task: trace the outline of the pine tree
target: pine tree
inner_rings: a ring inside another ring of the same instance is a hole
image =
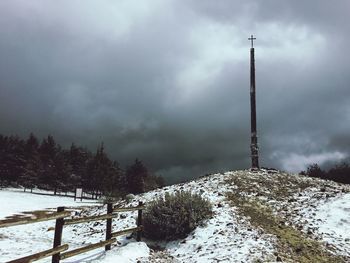
[[[39,142],[37,138],[31,133],[25,144],[24,148],[25,164],[25,170],[23,176],[22,175],[20,179],[19,177],[19,182],[24,188],[24,192],[26,188],[27,188],[31,189],[31,193],[34,187],[38,184],[38,178],[40,170],[41,164],[41,162],[39,154]]]
[[[115,183],[116,187],[116,194],[120,196],[124,196],[128,192],[127,185],[127,180],[125,171],[122,169],[116,161],[114,161],[113,166],[115,170],[116,175],[116,179]]]
[[[54,162],[56,155],[58,151],[57,146],[53,138],[50,134],[47,138],[43,140],[39,148],[40,160],[41,158],[42,165],[39,176],[39,183],[40,183],[42,187],[46,188],[52,186],[54,183],[55,178],[52,176],[54,173]]]
[[[67,169],[63,152],[62,153],[59,149],[53,159],[51,172],[52,172],[49,179],[49,184],[54,190],[54,195],[56,195],[57,191],[63,189],[67,180]]]
[[[87,171],[87,175],[85,183],[87,185],[88,189],[92,191],[96,198],[99,192],[103,192],[105,189],[106,185],[110,183],[108,180],[108,176],[110,173],[111,166],[112,164],[111,162],[104,151],[104,149],[103,142],[100,147],[98,147],[97,151],[94,157],[88,162]]]
[[[0,135],[0,187],[3,187],[7,184],[5,183],[7,176],[7,165],[6,161],[7,157],[7,150],[6,152],[7,146],[7,137],[2,135]]]
[[[87,165],[90,158],[91,160],[92,156],[92,155],[90,151],[81,147],[77,147],[74,143],[72,143],[67,157],[69,161],[70,169],[71,167],[70,174],[69,183],[71,188],[74,189],[78,187],[84,187],[85,189],[84,181],[86,181]]]
[[[12,136],[8,137],[1,136],[0,141],[1,150],[0,151],[0,172],[1,184],[5,186],[12,182],[16,182],[19,177],[23,176],[25,167],[24,150],[24,141],[17,136]]]
[[[55,141],[53,136],[49,135],[39,143],[38,139],[31,133],[25,141],[16,136],[6,136],[0,135],[0,186],[7,185],[12,182],[16,182],[24,186],[24,190],[28,188],[32,189],[36,186],[46,189],[54,189],[55,193],[59,190],[66,191],[78,187],[82,187],[87,190],[92,192],[96,195],[102,193],[115,196],[120,196],[130,192],[136,193],[145,191],[145,189],[154,188],[158,186],[158,177],[149,175],[146,167],[138,160],[124,172],[116,161],[112,162],[105,152],[103,143],[98,148],[95,155],[86,149],[72,144],[69,150],[64,150]]]
[[[149,191],[165,186],[165,182],[163,176],[151,175],[147,177],[145,181],[145,191]]]
[[[32,191],[34,187],[38,184],[38,173],[39,169],[37,165],[38,165],[38,162],[33,158],[26,160],[25,173],[18,179],[18,183],[24,187],[24,192],[28,188]]]
[[[128,167],[126,172],[127,186],[129,192],[134,194],[141,193],[145,192],[145,182],[149,175],[149,173],[147,169],[144,165],[140,160],[136,159],[133,165],[132,165]]]
[[[126,179],[124,171],[120,168],[119,164],[115,161],[110,165],[109,171],[107,175],[104,179],[104,183],[102,187],[104,193],[108,194],[107,195],[116,197],[117,196],[123,196],[126,194],[127,190],[127,186]]]

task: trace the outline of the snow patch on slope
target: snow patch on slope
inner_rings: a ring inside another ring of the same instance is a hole
[[[143,258],[147,258],[150,252],[150,250],[148,246],[143,242],[138,242],[136,243],[130,243],[124,246],[117,249],[112,250],[109,252],[104,254],[104,256],[99,259],[98,262],[109,263],[133,263],[137,262],[137,259],[143,257]]]
[[[349,254],[350,248],[350,193],[340,196],[339,196],[317,207],[316,211],[314,213],[314,223],[317,227],[317,233],[329,244],[341,250],[343,255]]]

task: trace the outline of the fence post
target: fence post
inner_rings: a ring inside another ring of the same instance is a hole
[[[59,218],[57,219],[56,220],[55,228],[54,241],[53,248],[57,247],[61,245],[62,238],[62,234],[64,222],[64,218]],[[60,259],[60,253],[58,253],[52,256],[52,263],[59,263]],[[62,212],[64,211],[64,207],[58,207],[57,210],[57,212]]]
[[[106,224],[106,240],[108,240],[112,238],[112,218],[108,218]],[[108,203],[107,206],[107,214],[111,214],[113,211],[113,205],[112,203]],[[105,246],[105,251],[110,250],[111,248],[111,244],[109,244]]]
[[[142,209],[139,209],[138,212],[137,226],[140,227],[142,227]],[[141,242],[142,230],[143,229],[137,231],[137,239],[135,239],[139,242],[140,240]],[[140,201],[139,204],[140,207],[144,204]]]

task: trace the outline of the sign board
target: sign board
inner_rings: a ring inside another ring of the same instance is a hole
[[[82,201],[83,193],[83,189],[81,188],[76,188],[75,196],[74,200],[76,200],[76,198],[80,198]]]

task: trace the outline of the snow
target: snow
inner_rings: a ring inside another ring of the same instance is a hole
[[[249,231],[241,225],[240,231],[236,232],[234,228],[240,225],[240,224],[233,215],[223,213],[223,216],[219,216],[209,221],[207,226],[203,227],[199,227],[187,238],[186,238],[184,243],[175,242],[167,246],[168,251],[182,262],[204,262],[232,262],[232,258],[234,258],[236,262],[246,262],[251,257],[260,258],[265,250],[273,251],[273,247],[268,240],[263,240],[263,238],[259,238],[259,234],[253,230]]]
[[[59,206],[72,206],[91,205],[91,201],[85,201],[81,202],[80,200],[75,201],[72,197],[51,196],[43,195],[42,191],[38,194],[31,194],[20,189],[7,189],[0,191],[1,208],[0,211],[0,219],[11,215],[20,213],[25,211],[29,211],[47,209],[55,209]]]
[[[140,262],[144,263],[155,262],[198,262],[202,263],[211,262],[253,262],[258,259],[271,262],[275,257],[276,249],[275,244],[276,238],[250,225],[249,219],[238,215],[237,211],[226,199],[225,194],[235,189],[240,189],[238,185],[229,185],[225,181],[233,177],[243,177],[243,181],[252,178],[251,187],[241,191],[246,196],[252,196],[266,202],[278,216],[284,217],[288,222],[306,233],[311,231],[311,237],[326,243],[333,253],[344,255],[350,259],[350,187],[327,181],[296,176],[286,184],[291,190],[292,195],[284,199],[273,195],[273,185],[284,182],[287,175],[282,173],[270,174],[265,171],[254,173],[247,171],[238,171],[207,176],[185,183],[169,186],[136,196],[130,202],[122,201],[118,205],[122,206],[137,205],[140,200],[147,203],[166,193],[174,193],[178,191],[190,191],[201,195],[212,203],[214,215],[191,233],[186,238],[166,243],[156,243],[163,247],[164,251],[155,251],[147,246],[153,244],[150,240],[143,239],[143,242],[137,242],[130,236],[121,236],[107,253],[102,248],[67,259],[64,263],[91,262],[89,263]],[[30,194],[17,189],[0,190],[0,198],[2,205],[0,212],[0,218],[27,210],[55,209],[59,206],[69,207],[73,217],[79,217],[106,214],[106,206],[89,202],[74,202],[74,198]],[[18,226],[0,229],[0,262],[11,260],[44,250],[52,248],[54,220],[27,225]],[[62,244],[69,244],[69,250],[98,242],[105,239],[105,221],[64,226]],[[122,212],[118,217],[113,219],[113,232],[124,229],[135,227],[137,212]],[[305,188],[294,188],[298,183],[311,185]],[[50,258],[40,262],[51,262]],[[261,184],[259,180],[263,180],[268,183]]]
[[[66,197],[49,195],[44,191],[36,191],[41,194],[32,194],[19,189],[7,189],[0,191],[0,198],[2,206],[0,212],[0,219],[17,214],[21,214],[26,211],[45,210],[55,210],[59,206],[64,206],[78,213],[83,213],[89,210],[89,213],[100,212],[106,208],[100,204],[92,201],[76,201],[71,197]],[[52,247],[54,232],[53,234],[54,220],[42,222],[27,225],[23,225],[0,229],[0,262],[16,259],[22,257],[48,249]],[[112,245],[112,250],[106,253],[103,248],[79,255],[65,260],[66,263],[89,262],[101,262],[105,263],[112,262],[136,262],[136,258],[147,258],[149,254],[149,249],[144,242],[130,242],[124,237],[120,237],[119,242],[121,246]],[[104,240],[105,236],[105,224],[97,222],[95,228],[93,223],[82,224],[64,227],[62,244],[69,244],[69,250]],[[114,231],[133,226],[135,219],[130,216],[124,220],[124,224],[121,226],[114,225]],[[47,258],[40,261],[43,262],[51,262],[51,258]]]
[[[324,233],[328,233],[337,235],[337,236],[346,238],[350,238],[350,194],[346,194],[346,195],[339,197],[334,200],[328,202],[317,208],[317,212],[315,218],[323,222],[320,226],[320,231]]]
[[[111,250],[111,252],[110,253],[106,253],[103,257],[99,259],[99,262],[108,263],[134,263],[136,262],[138,258],[144,257],[148,257],[150,250],[146,243],[142,242],[139,242],[135,243],[130,243],[126,245],[115,250]]]
[[[315,225],[317,228],[317,233],[328,243],[336,247],[340,248],[343,254],[349,253],[350,249],[350,193],[342,196],[337,197],[317,207],[316,211],[314,213]]]
[[[147,201],[166,192],[171,193],[181,190],[199,194],[210,201],[213,205],[214,216],[205,223],[205,225],[197,227],[189,236],[182,240],[171,242],[166,245],[166,249],[169,254],[181,262],[251,262],[264,256],[272,256],[274,251],[273,244],[271,236],[263,234],[251,227],[249,223],[238,218],[233,208],[226,201],[225,193],[231,190],[225,183],[225,179],[230,177],[232,173],[216,174],[183,184],[175,185],[141,195],[139,198]]]

